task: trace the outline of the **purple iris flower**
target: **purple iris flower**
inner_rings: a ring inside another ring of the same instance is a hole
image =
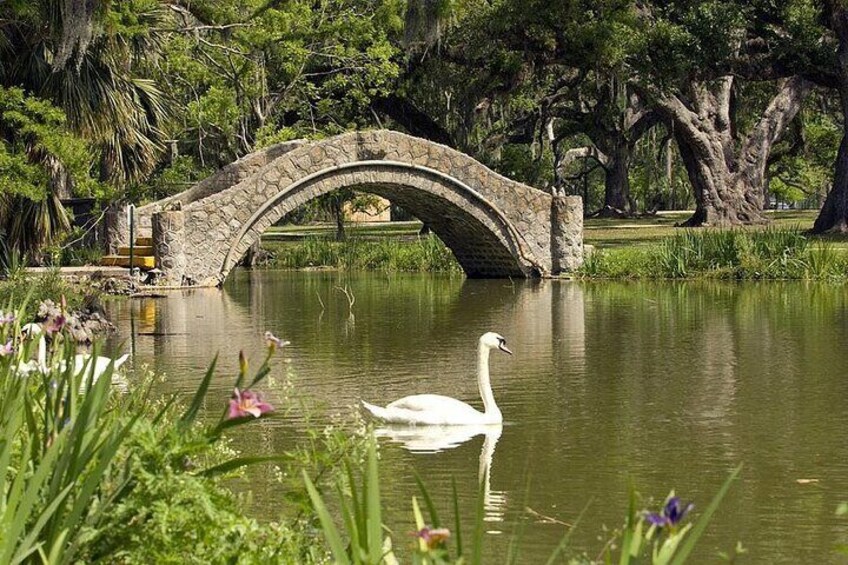
[[[0,356],[6,356],[10,355],[14,353],[13,341],[11,339],[4,345],[0,345]]]
[[[67,321],[64,315],[60,314],[55,316],[48,319],[42,326],[45,332],[50,335],[60,332],[66,324]]]
[[[673,496],[668,500],[663,509],[661,514],[653,513],[648,513],[645,518],[649,523],[658,527],[674,527],[684,518],[686,514],[694,508],[694,503],[689,503],[683,506],[679,497]]]
[[[4,313],[0,310],[0,325],[5,325],[12,324],[16,319],[16,315],[13,313]]]

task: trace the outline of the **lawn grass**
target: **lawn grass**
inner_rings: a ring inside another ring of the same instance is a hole
[[[680,228],[676,228],[674,224],[685,221],[692,213],[685,211],[661,213],[655,216],[631,219],[586,219],[584,223],[584,242],[600,249],[613,249],[623,247],[641,247],[657,243],[680,232]],[[739,229],[752,230],[775,229],[787,229],[803,232],[811,228],[818,214],[818,210],[783,210],[779,211],[768,211],[764,214],[773,221],[766,226],[755,226]],[[848,237],[838,234],[828,235],[810,237],[817,242],[826,242],[835,249],[848,252]]]

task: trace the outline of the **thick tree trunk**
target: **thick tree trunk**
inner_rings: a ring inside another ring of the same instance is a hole
[[[625,216],[635,213],[631,206],[629,175],[630,156],[630,150],[627,144],[619,144],[607,157],[605,168],[605,197],[603,209],[599,212],[598,216]]]
[[[833,186],[829,192],[812,229],[813,233],[835,232],[848,233],[848,120],[848,79],[844,84],[840,89],[840,95],[843,117],[843,135],[835,162]]]
[[[762,213],[764,202],[764,183],[769,154],[773,146],[800,109],[801,103],[809,90],[810,84],[798,76],[781,82],[779,91],[745,139],[738,138],[730,107],[732,97],[733,77],[724,77],[709,85],[692,84],[689,102],[685,104],[679,96],[661,96],[658,100],[659,111],[673,124],[674,132],[693,191],[696,203],[695,214],[682,225],[689,226],[713,225],[724,226],[763,223],[767,221]]]
[[[848,72],[848,13],[842,3],[836,2],[825,2],[825,12],[829,26],[839,38],[837,53],[838,68],[836,73],[843,117],[843,135],[834,166],[834,176],[832,188],[829,192],[812,229],[813,233],[834,232],[848,232],[848,120]]]
[[[698,144],[676,133],[677,141],[682,159],[692,186],[696,207],[694,214],[681,225],[688,227],[708,225],[715,226],[726,226],[765,223],[766,219],[761,213],[762,207],[757,188],[751,185],[744,175],[734,174],[728,169],[722,144]]]

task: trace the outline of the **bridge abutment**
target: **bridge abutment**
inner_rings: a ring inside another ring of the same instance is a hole
[[[185,214],[180,210],[172,210],[159,212],[152,214],[152,231],[155,261],[156,267],[162,271],[161,282],[167,286],[183,286],[186,282],[186,274],[187,260],[185,251]]]
[[[581,196],[553,196],[551,204],[551,274],[555,276],[576,271],[583,265],[583,205]]]

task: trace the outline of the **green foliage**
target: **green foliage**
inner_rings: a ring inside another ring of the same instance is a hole
[[[152,381],[138,382],[125,394],[113,394],[111,365],[101,376],[74,369],[75,346],[65,332],[51,333],[37,362],[29,360],[37,346],[38,337],[21,336],[19,324],[25,315],[19,311],[16,320],[0,322],[0,341],[7,345],[0,357],[0,503],[0,558],[4,563],[35,562],[64,563],[85,562],[136,563],[325,563],[324,550],[312,542],[309,517],[286,523],[262,523],[244,514],[245,498],[234,495],[221,480],[249,464],[273,461],[302,461],[294,456],[238,457],[220,440],[223,431],[256,421],[254,417],[236,417],[228,410],[208,423],[198,419],[214,370],[214,364],[187,410],[173,400],[155,403],[150,402]],[[248,363],[242,359],[235,386],[255,387],[269,375],[269,362],[277,346],[269,342],[268,353],[256,372],[248,374]],[[347,440],[344,452],[355,462],[355,440]],[[324,466],[314,476],[334,477]]]
[[[0,194],[7,197],[11,195],[23,196],[34,201],[42,201],[47,197],[47,185],[55,178],[50,163],[57,161],[63,164],[73,181],[77,195],[91,195],[98,186],[89,175],[91,157],[86,143],[68,130],[64,112],[46,100],[26,95],[22,89],[0,87]]]
[[[769,190],[779,202],[792,203],[805,203],[817,207],[830,189],[833,165],[842,134],[841,127],[832,115],[823,112],[806,109],[798,118],[803,129],[803,145],[799,151],[790,152],[771,167],[772,174],[769,185]]]
[[[303,471],[303,479],[336,563],[371,564],[376,564],[393,561],[390,538],[383,536],[383,529],[377,460],[376,441],[372,436],[369,442],[366,468],[363,474],[360,498],[352,470],[348,466],[348,481],[338,487],[342,515],[349,541],[346,546],[321,496],[307,473]],[[346,486],[347,495],[342,491]]]
[[[597,250],[587,259],[581,271],[586,277],[609,278],[664,278],[675,279],[698,278],[841,280],[848,276],[848,258],[825,242],[813,243],[797,230],[766,229],[759,230],[686,230],[660,241],[659,245],[648,248],[628,248],[607,251]]]
[[[310,237],[295,245],[270,246],[276,256],[272,266],[290,268],[331,267],[349,270],[381,270],[391,272],[460,272],[460,268],[450,250],[435,236],[422,236],[411,242],[386,239],[374,241],[357,238],[350,238],[342,243],[321,237]]]
[[[112,496],[101,489],[102,481],[110,474],[121,490],[128,479],[121,469],[112,469],[111,465],[139,415],[138,411],[128,411],[124,417],[110,407],[111,365],[97,382],[84,371],[78,374],[73,371],[75,350],[70,340],[53,344],[46,368],[31,369],[26,379],[20,373],[35,344],[33,340],[20,336],[18,324],[5,323],[0,331],[0,339],[14,350],[0,359],[0,433],[0,459],[3,471],[0,475],[0,494],[3,498],[0,520],[0,559],[5,563],[20,562],[37,552],[43,561],[54,563],[72,563],[80,548],[84,530],[95,526]]]
[[[5,3],[0,11],[4,23],[3,32],[4,42],[0,54],[3,71],[0,80],[6,86],[20,87],[50,101],[62,109],[67,118],[67,127],[88,141],[96,151],[96,157],[86,159],[86,167],[97,171],[99,178],[120,185],[140,180],[152,170],[162,150],[163,122],[168,112],[163,94],[143,72],[143,66],[154,63],[159,46],[158,35],[153,30],[161,25],[168,9],[160,3],[144,0],[93,5],[87,9],[77,5],[69,14],[57,0],[39,0],[26,3]]]
[[[19,316],[24,323],[35,319],[39,304],[45,300],[54,300],[58,297],[64,296],[68,307],[71,311],[75,310],[96,293],[88,286],[73,284],[63,279],[57,268],[38,275],[30,274],[22,270],[12,271],[5,280],[0,281],[0,304],[21,304],[19,311]]]
[[[188,155],[178,155],[168,162],[168,164],[154,172],[144,183],[133,185],[128,194],[134,202],[152,201],[168,197],[188,189],[193,185],[211,175],[214,171],[208,167],[204,167],[197,163],[193,157]]]
[[[156,422],[146,419],[139,422],[129,440],[125,460],[121,461],[133,478],[133,489],[117,500],[103,516],[103,522],[110,526],[91,532],[86,548],[87,561],[107,560],[114,563],[208,563],[212,562],[265,563],[314,563],[323,560],[323,553],[306,539],[302,530],[277,522],[262,524],[245,515],[246,498],[236,496],[217,479],[197,473],[196,469],[231,459],[232,455],[218,445],[209,443],[204,429],[196,426],[187,429],[179,426],[176,412],[172,407]]]
[[[300,1],[273,3],[257,0],[236,4],[212,0],[191,3],[191,18],[175,27],[188,29],[168,34],[165,49],[167,56],[156,72],[172,97],[188,109],[174,125],[183,153],[191,154],[203,165],[221,166],[273,140],[338,133],[373,122],[368,107],[373,98],[387,92],[399,71],[395,58],[397,51],[388,38],[397,33],[401,6],[396,0],[324,0],[317,3]]]

